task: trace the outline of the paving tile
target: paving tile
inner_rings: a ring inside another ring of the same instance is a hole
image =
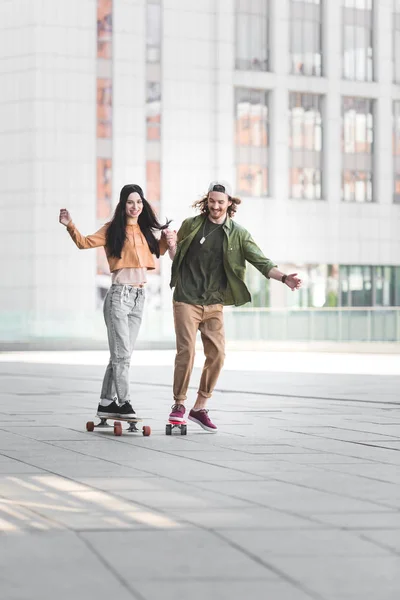
[[[278,579],[277,574],[266,567],[257,563],[243,553],[208,532],[197,530],[191,531],[166,529],[161,531],[107,532],[86,532],[82,534],[98,552],[105,556],[115,570],[129,582],[165,580],[171,582],[178,580],[203,580],[206,573],[208,579],[226,581],[227,573],[234,574],[235,580],[250,581],[254,579]],[[151,561],[144,550],[146,547],[151,554]]]
[[[364,531],[362,530],[357,530],[357,534],[362,538],[370,541],[378,546],[386,549],[391,552],[400,556],[400,532],[396,529],[390,530],[368,529]]]
[[[182,489],[170,490],[161,489],[156,491],[136,491],[120,492],[119,495],[132,501],[142,503],[149,506],[162,509],[214,509],[237,507],[247,509],[252,505],[243,500],[228,497],[217,493],[198,490],[189,491],[188,488]]]
[[[354,533],[342,530],[324,529],[294,529],[290,530],[286,529],[272,529],[267,532],[263,531],[252,531],[250,536],[248,530],[226,529],[220,534],[225,538],[233,542],[252,554],[267,560],[271,556],[296,557],[329,557],[336,556],[341,557],[348,556],[352,557],[375,556],[388,556],[390,551],[379,547],[367,539],[363,539]]]
[[[208,509],[199,510],[187,509],[183,512],[180,510],[169,509],[168,514],[177,518],[181,515],[182,519],[197,526],[216,530],[231,529],[258,530],[279,529],[286,528],[290,529],[303,528],[307,529],[312,528],[321,528],[323,525],[300,515],[294,515],[266,508],[239,508],[213,509],[212,512]]]
[[[247,596],[277,600],[397,600],[399,587],[400,471],[398,444],[400,437],[400,407],[384,404],[398,395],[400,377],[361,378],[348,376],[259,373],[224,373],[219,385],[222,390],[243,389],[243,393],[216,393],[209,406],[220,429],[218,435],[210,435],[191,424],[187,436],[165,436],[165,419],[170,407],[170,370],[140,369],[143,382],[155,381],[160,386],[137,385],[137,405],[153,428],[150,437],[85,432],[85,422],[93,419],[103,367],[57,365],[3,365],[0,360],[0,375],[5,375],[0,397],[0,535],[5,544],[0,545],[0,586],[5,600],[48,599],[80,598],[102,600],[113,594],[119,599],[155,600],[181,597],[235,600]],[[357,403],[350,398],[370,401]]]
[[[90,548],[72,533],[67,531],[53,532],[19,533],[8,533],[0,547],[0,560],[1,568],[0,581],[2,598],[9,600],[21,600],[27,598],[45,600],[53,600],[55,595],[62,600],[69,600],[73,598],[82,598],[90,600],[105,600],[110,597],[116,597],[120,600],[132,600],[133,594],[110,569],[106,568]]]
[[[360,514],[356,512],[337,514],[321,514],[315,515],[315,520],[320,523],[337,527],[345,528],[351,530],[356,530],[393,529],[400,530],[400,512],[396,511],[390,512],[367,512]]]
[[[309,586],[319,594],[323,596],[336,594],[337,599],[347,595],[359,595],[360,597],[381,598],[381,594],[392,594],[400,589],[400,557],[386,556],[373,556],[353,557],[349,556],[292,558],[287,557],[270,557],[270,563],[290,577],[301,582],[305,586]]]
[[[265,598],[270,598],[274,600],[308,600],[312,597],[305,592],[284,581],[267,580],[239,581],[230,577],[228,581],[211,580],[207,582],[201,581],[183,581],[137,582],[135,587],[143,596],[145,600],[176,600],[176,598],[189,598],[193,600],[203,600],[207,598],[214,600],[241,600],[246,597],[258,599]]]

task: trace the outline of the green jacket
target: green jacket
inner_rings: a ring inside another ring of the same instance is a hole
[[[276,266],[271,260],[265,257],[261,250],[254,241],[248,231],[227,216],[223,229],[225,233],[223,248],[224,266],[228,283],[226,293],[223,304],[239,306],[251,301],[251,295],[244,282],[246,266],[246,260],[252,264],[267,278],[270,270]],[[177,249],[172,266],[170,288],[176,287],[179,270],[185,255],[193,239],[203,224],[206,217],[202,214],[198,216],[186,219],[182,224],[177,235]]]

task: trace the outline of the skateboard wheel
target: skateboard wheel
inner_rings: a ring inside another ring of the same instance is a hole
[[[122,434],[122,427],[120,422],[116,422],[115,424],[114,422],[114,435],[117,436],[121,436]]]
[[[86,430],[90,432],[94,431],[94,426],[95,428],[94,422],[90,421],[86,423]]]
[[[186,425],[182,425],[181,428],[181,435],[187,435],[187,427]]]
[[[172,433],[172,426],[171,424],[167,424],[166,427],[166,435],[171,435]]]
[[[149,426],[143,426],[142,432],[143,434],[143,436],[150,436],[151,432],[151,427]]]

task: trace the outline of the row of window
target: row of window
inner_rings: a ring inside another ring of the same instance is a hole
[[[161,62],[162,18],[162,8],[160,0],[147,0],[146,27],[146,138],[148,142],[146,150],[146,197],[157,213],[159,213],[161,196],[161,133],[162,121],[161,117],[162,107]]]
[[[306,284],[299,299],[300,305],[314,307],[325,306],[336,307],[363,307],[380,306],[384,307],[395,306],[400,306],[400,267],[390,266],[340,265],[309,265],[306,271]]]
[[[269,91],[238,87],[235,91],[236,157],[236,193],[248,196],[269,196]],[[297,199],[321,199],[323,195],[322,183],[323,175],[322,153],[323,149],[323,125],[322,112],[323,96],[314,94],[293,92],[289,94],[289,135],[290,169],[290,197]],[[342,101],[342,200],[346,202],[373,202],[373,151],[374,129],[374,100],[364,98],[344,97]],[[393,101],[393,148],[394,170],[393,196],[394,202],[400,202],[400,101]]]
[[[112,117],[113,95],[112,67],[113,47],[113,0],[97,0],[97,128],[97,163],[96,167],[97,193],[97,224],[99,228],[111,216],[112,208],[112,170],[113,166],[112,155],[112,146],[113,126]],[[100,307],[104,293],[104,288],[109,280],[109,269],[105,254],[99,247],[96,256],[96,276],[97,300]]]
[[[342,74],[345,79],[359,81],[372,81],[374,77],[373,68],[374,53],[373,24],[373,0],[337,0],[341,2],[342,14]],[[290,14],[290,72],[297,75],[323,76],[322,26],[324,15],[324,0],[289,0]],[[236,0],[236,68],[241,70],[271,71],[270,50],[271,10],[270,0]],[[400,84],[400,0],[393,0],[393,81]]]
[[[314,265],[297,265],[295,269],[302,273],[303,285],[296,295],[290,294],[289,298],[292,307],[314,308],[331,307],[381,307],[400,306],[400,266],[377,266],[312,264]],[[270,290],[268,281],[253,267],[248,267],[246,274],[246,281],[252,294],[252,305],[260,307],[268,307],[270,303],[269,296]]]

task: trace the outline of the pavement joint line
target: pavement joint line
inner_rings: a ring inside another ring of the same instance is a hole
[[[331,451],[327,452],[319,451],[321,452],[307,453],[308,454],[316,454],[320,455],[322,454],[339,457],[349,458],[353,458],[359,460],[359,462],[367,464],[382,464],[389,465],[393,463],[387,463],[387,462],[364,458],[362,459],[358,456],[354,456]],[[288,454],[282,453],[281,456],[282,456],[281,460],[284,462],[291,462],[283,458]],[[341,464],[347,464],[346,462],[344,463],[338,463]],[[318,462],[314,464],[319,464]],[[309,463],[312,464],[314,463]]]
[[[323,425],[325,426],[320,426],[324,429],[331,429],[348,432],[363,433],[371,434],[375,434],[375,432],[372,432],[368,430],[362,429],[357,429],[346,427],[340,427],[333,425]],[[392,434],[382,434],[384,433],[380,434],[385,437],[400,439],[400,436],[396,436]],[[397,424],[395,423],[389,422],[390,425]],[[290,431],[294,433],[296,432],[292,430],[287,430],[285,431]],[[376,423],[377,425],[381,425],[380,423]],[[310,426],[310,428],[312,427],[314,426]],[[316,435],[318,434],[314,434],[312,435]]]
[[[350,443],[358,445],[376,448],[380,448],[382,449],[389,450],[397,452],[400,451],[400,448],[393,448],[386,446],[364,442],[359,441],[347,440],[345,441],[348,443]]]
[[[323,523],[317,518],[314,518],[307,514],[301,513],[297,513],[291,510],[285,509],[280,509],[279,507],[267,505],[260,502],[256,502],[252,499],[253,500],[245,500],[249,502],[260,508],[266,508],[270,510],[296,517],[309,522],[313,524],[319,524]],[[304,487],[304,488],[325,493],[329,495],[338,495],[345,498],[360,500],[360,498],[355,498],[351,496],[343,496],[339,494],[336,494],[315,488],[310,488],[304,485],[303,486],[299,485],[299,487]],[[368,514],[373,513],[380,514],[385,513],[396,514],[398,511],[389,506],[390,510],[386,511],[368,511]],[[238,496],[231,494],[227,494],[226,493],[222,494],[233,499],[244,500]],[[207,491],[207,489],[192,483],[193,486],[203,490],[203,491]],[[346,514],[350,513],[347,510]],[[293,483],[291,485],[298,485]],[[283,482],[286,483],[290,483],[292,482]],[[280,479],[275,481],[281,481]],[[319,514],[324,514],[322,513],[316,513]],[[387,505],[382,505],[385,507]],[[332,526],[335,528],[337,526]]]
[[[322,436],[315,433],[307,432],[296,432],[292,430],[285,430],[293,433],[299,433],[300,435],[304,435],[323,440],[327,440],[339,442],[344,444],[349,443],[349,444],[362,445],[369,446],[369,444],[361,442],[349,440],[344,440],[328,436]],[[363,461],[374,464],[393,464],[380,460],[376,460],[367,458],[363,458]],[[336,456],[342,456],[360,459],[360,457],[341,453],[337,452],[330,451],[328,454]],[[385,447],[381,449],[392,450],[391,448],[385,448]],[[379,447],[381,446],[376,446],[372,445],[372,447]]]
[[[113,567],[93,546],[88,539],[79,533],[80,532],[75,531],[76,536],[90,551],[94,556],[96,556],[100,563],[104,565],[109,572],[113,575],[130,594],[135,600],[146,600],[146,598],[136,590],[132,588],[129,584]]]
[[[296,578],[292,577],[280,569],[263,560],[263,559],[245,549],[239,544],[230,540],[220,533],[214,530],[210,530],[214,535],[249,558],[254,562],[260,565],[279,576],[282,579],[296,588],[300,590],[314,600],[324,600],[323,596],[310,589]]]
[[[400,401],[379,401],[359,399],[315,396],[304,396],[300,395],[262,392],[239,390],[234,390],[215,388],[214,392],[225,394],[266,396],[270,397],[285,398],[290,398],[310,400],[341,402],[363,403],[372,405],[395,406],[400,407]],[[172,384],[142,382],[131,380],[131,384],[140,385],[144,387],[159,387],[172,389]],[[63,378],[71,380],[87,381],[98,382],[98,378],[86,377],[73,377],[69,376]],[[33,374],[18,374],[19,377],[25,377],[32,378]],[[188,390],[197,390],[199,386],[189,386]],[[13,374],[7,373],[6,376],[15,377],[15,373]],[[39,375],[38,378],[47,378]],[[78,394],[83,394],[80,390]],[[84,393],[91,394],[91,392],[86,392]],[[75,392],[67,392],[71,394]],[[383,378],[385,375],[381,375]]]
[[[334,496],[337,496],[341,498],[346,498],[364,502],[366,501],[377,506],[388,508],[389,510],[383,512],[388,512],[393,513],[400,512],[400,509],[396,510],[390,505],[373,500],[367,499],[367,501],[365,497],[359,497],[351,495],[346,494],[342,494],[331,490],[328,491],[317,487],[313,487],[309,485],[296,482],[286,482],[286,480],[280,479],[276,477],[271,477],[271,480],[281,482],[285,482],[290,485],[294,485],[301,488],[307,489]],[[382,511],[374,511],[379,513]]]
[[[358,473],[351,474],[352,477],[357,477],[362,479],[366,479],[370,481],[375,481],[381,483],[393,485],[398,486],[398,484],[392,481],[385,480]],[[329,468],[329,466],[323,466],[315,464],[316,465],[311,465],[315,468],[324,471],[328,471],[331,473],[341,473],[337,471],[337,470]],[[344,473],[345,475],[349,475],[348,473]]]
[[[278,507],[266,505],[260,502],[257,502],[253,499],[245,499],[246,503],[247,502],[252,505],[256,508],[266,508],[273,511],[286,515],[293,516],[307,522],[313,524],[317,523],[308,515],[300,514],[288,509],[281,509]],[[230,493],[222,492],[217,492],[220,494],[229,498],[237,500],[243,501],[244,499],[240,497]],[[185,482],[186,484],[199,489],[203,491],[211,491],[194,482]],[[269,482],[269,479],[264,480]]]
[[[380,548],[388,551],[392,554],[396,556],[400,557],[400,550],[397,549],[389,545],[383,543],[375,539],[370,537],[366,534],[360,534],[357,536],[361,539],[368,541]]]

